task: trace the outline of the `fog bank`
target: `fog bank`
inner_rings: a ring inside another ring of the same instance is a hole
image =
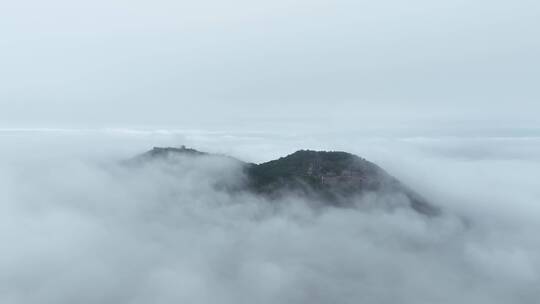
[[[3,133],[1,139],[6,144],[0,156],[0,251],[0,302],[5,303],[165,303],[178,302],[201,303],[396,303],[536,303],[540,295],[540,248],[536,235],[539,228],[540,194],[535,182],[540,165],[535,153],[540,147],[538,138],[439,138],[327,137],[323,134],[302,135],[300,139],[279,134],[218,134],[209,132],[147,133],[52,132],[46,134]],[[303,148],[348,150],[377,163],[446,210],[445,216],[430,219],[405,209],[388,212],[377,208],[355,209],[328,208],[316,210],[297,197],[287,197],[277,202],[269,202],[249,194],[230,194],[217,190],[212,186],[216,179],[225,177],[233,183],[242,177],[232,163],[203,159],[169,165],[155,164],[133,169],[119,165],[119,161],[157,145],[182,144],[213,152],[227,153],[249,161],[263,161]]]

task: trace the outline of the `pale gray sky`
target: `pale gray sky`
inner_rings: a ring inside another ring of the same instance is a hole
[[[423,121],[471,121],[495,126],[502,121],[508,124],[534,124],[540,108],[540,2],[532,0],[376,1],[319,0],[227,1],[208,0],[190,1],[157,0],[147,1],[97,0],[93,1],[39,0],[2,1],[0,10],[0,127],[50,126],[163,126],[223,124],[298,121],[309,123],[322,119],[327,122],[372,123]]]

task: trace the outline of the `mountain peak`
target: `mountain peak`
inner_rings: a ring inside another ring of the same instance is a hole
[[[201,152],[199,151],[191,148],[187,148],[187,147],[183,145],[180,147],[153,147],[153,149],[146,153],[152,156],[167,156],[173,154],[179,154],[198,155],[205,155],[209,153]]]
[[[439,213],[438,209],[390,175],[377,165],[353,154],[340,151],[326,151],[300,150],[278,159],[259,164],[246,163],[225,155],[212,154],[181,146],[180,148],[170,147],[155,147],[135,159],[139,160],[169,159],[175,156],[190,156],[197,157],[204,156],[219,157],[238,162],[246,177],[245,189],[270,198],[277,198],[292,193],[303,196],[311,200],[329,203],[335,206],[353,206],[358,197],[370,193],[377,193],[381,197],[399,195],[409,201],[409,205],[418,212],[429,215],[435,215]]]

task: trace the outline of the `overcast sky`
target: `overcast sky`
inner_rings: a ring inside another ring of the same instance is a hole
[[[533,124],[540,109],[540,2],[536,0],[456,0],[450,1],[416,0],[407,1],[319,0],[225,1],[209,0],[187,1],[160,0],[150,1],[105,0],[85,1],[51,0],[2,1],[0,5],[0,127],[87,126],[207,126],[216,123],[304,121],[309,124],[322,119],[330,122],[373,123],[424,121],[470,121],[488,125],[507,124]]]

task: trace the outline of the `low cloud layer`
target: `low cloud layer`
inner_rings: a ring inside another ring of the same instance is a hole
[[[533,138],[526,142],[506,139],[504,149],[497,149],[489,138],[482,141],[459,140],[359,138],[353,142],[303,136],[307,148],[343,148],[375,161],[447,210],[445,216],[430,219],[405,209],[389,212],[379,209],[312,209],[308,203],[291,196],[275,203],[247,194],[227,194],[211,186],[218,177],[235,182],[242,176],[232,163],[217,162],[205,159],[174,165],[154,164],[135,169],[118,165],[118,160],[140,149],[158,142],[169,144],[176,140],[255,161],[295,149],[298,141],[276,136],[193,133],[164,138],[149,134],[127,135],[57,135],[44,137],[19,134],[1,137],[7,144],[0,165],[0,251],[0,303],[13,303],[355,303],[536,303],[540,295],[540,246],[537,241],[540,195],[534,182],[540,165],[537,158],[526,157],[526,151],[538,151],[539,143]],[[68,144],[77,142],[77,150]]]

